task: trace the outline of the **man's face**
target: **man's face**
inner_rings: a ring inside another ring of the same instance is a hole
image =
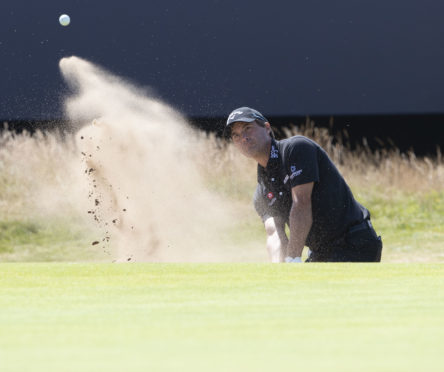
[[[271,141],[270,132],[271,130],[269,122],[265,123],[265,126],[258,125],[255,121],[251,122],[238,122],[234,123],[231,129],[231,137],[234,144],[242,154],[248,157],[255,158],[262,156],[269,151],[269,145]]]

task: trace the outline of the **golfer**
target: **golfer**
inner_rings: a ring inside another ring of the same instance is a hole
[[[242,107],[231,112],[226,123],[225,134],[230,137],[236,148],[245,156],[253,159],[258,162],[257,175],[258,184],[254,196],[254,207],[264,223],[267,237],[267,248],[272,262],[300,262],[304,246],[309,248],[308,262],[377,262],[381,261],[382,242],[372,226],[369,211],[355,200],[350,189],[341,175],[324,150],[314,141],[299,135],[279,141],[275,140],[270,124],[260,112],[247,107]],[[289,227],[289,236],[287,237],[285,227],[287,223]]]

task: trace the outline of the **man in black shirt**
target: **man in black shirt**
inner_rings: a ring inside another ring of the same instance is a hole
[[[267,235],[267,246],[272,262],[301,262],[301,257],[304,246],[310,247],[308,262],[380,262],[383,243],[372,227],[368,210],[355,200],[350,189],[341,175],[324,150],[315,142],[303,136],[296,136],[280,141],[274,139],[270,124],[262,114],[248,107],[242,107],[233,111],[228,118],[225,132],[232,140],[235,146],[243,155],[255,159],[258,163],[258,183],[254,197],[254,206],[264,223]],[[288,223],[290,234],[288,238],[284,228]]]

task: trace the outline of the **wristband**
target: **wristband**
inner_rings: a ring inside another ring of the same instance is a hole
[[[285,258],[285,262],[288,263],[302,263],[301,257],[297,257],[293,258],[293,257],[288,256],[286,257]]]

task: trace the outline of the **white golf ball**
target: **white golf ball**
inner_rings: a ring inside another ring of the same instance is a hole
[[[62,26],[68,26],[70,23],[70,18],[67,14],[63,14],[59,17],[59,21]]]

